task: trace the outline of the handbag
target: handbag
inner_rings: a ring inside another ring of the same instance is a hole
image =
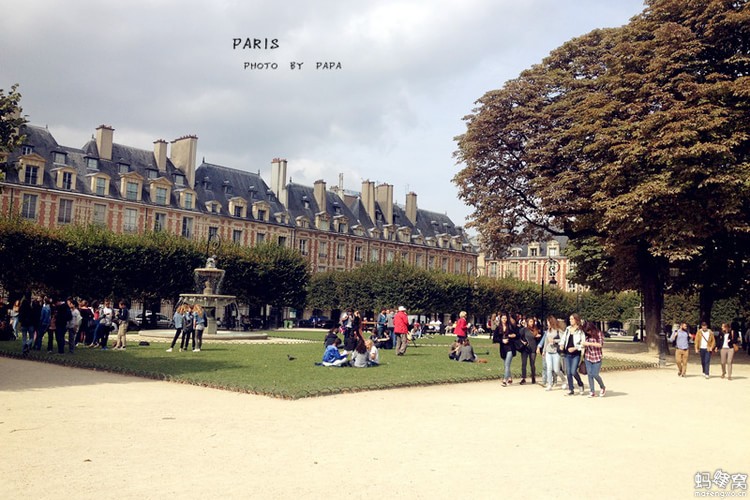
[[[739,351],[739,347],[738,344],[735,343],[733,346],[734,351],[735,353]]]
[[[587,375],[587,371],[585,363],[586,362],[582,359],[579,364],[578,369],[578,373],[583,375]]]

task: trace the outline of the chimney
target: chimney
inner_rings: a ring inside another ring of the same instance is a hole
[[[382,184],[376,187],[376,200],[378,203],[382,212],[386,224],[393,224],[393,186],[388,184]]]
[[[167,143],[164,139],[160,139],[154,142],[154,155],[157,167],[160,172],[166,172],[167,148]]]
[[[362,182],[361,197],[362,203],[365,210],[367,214],[373,223],[376,221],[375,204],[375,183],[372,181],[366,180]]]
[[[414,225],[416,225],[417,217],[417,194],[413,192],[409,192],[406,196],[406,215],[409,221]]]
[[[315,200],[318,206],[318,212],[327,212],[326,195],[326,182],[323,180],[317,180],[314,184],[314,192]]]
[[[288,201],[288,194],[286,176],[287,178],[287,160],[285,159],[274,158],[272,161],[271,186],[270,187],[282,205],[287,209]]]
[[[198,137],[193,135],[187,135],[174,140],[171,144],[170,157],[173,164],[185,174],[190,188],[195,189],[195,173],[196,165],[197,145]]]
[[[108,160],[112,160],[113,132],[115,131],[112,127],[105,125],[100,125],[96,130],[96,142],[99,155],[100,158]]]

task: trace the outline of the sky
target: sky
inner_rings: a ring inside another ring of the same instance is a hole
[[[288,159],[288,176],[296,183],[311,185],[319,179],[336,186],[342,174],[344,189],[359,191],[363,179],[394,185],[394,201],[404,205],[407,191],[417,192],[419,208],[448,214],[457,225],[465,225],[472,211],[458,197],[452,178],[461,168],[454,159],[455,137],[465,131],[464,118],[484,93],[499,88],[568,40],[600,28],[621,26],[645,8],[641,0],[314,0],[133,0],[126,2],[95,0],[5,2],[0,20],[0,89],[19,83],[23,112],[31,124],[47,126],[60,145],[81,148],[101,123],[113,127],[115,143],[151,150],[156,139],[172,140],[185,135],[198,136],[198,165],[202,161],[257,173],[269,183],[272,158]]]

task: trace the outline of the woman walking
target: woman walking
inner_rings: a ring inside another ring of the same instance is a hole
[[[503,387],[512,384],[511,371],[511,366],[512,360],[516,353],[516,346],[515,342],[518,336],[515,330],[510,326],[509,317],[506,312],[500,315],[500,320],[493,334],[493,342],[499,343],[500,356],[503,360],[504,364],[504,374],[502,382]]]
[[[466,321],[467,314],[466,310],[459,313],[459,317],[455,324],[454,333],[458,342],[463,343],[467,336],[467,319]]]
[[[604,397],[606,393],[606,388],[599,374],[601,369],[603,353],[603,335],[595,325],[591,322],[586,322],[583,329],[585,335],[585,339],[582,344],[585,348],[584,358],[588,377],[589,387],[589,397],[595,397],[594,381],[596,380],[600,388],[599,396]]]
[[[726,376],[728,380],[732,380],[732,370],[733,358],[738,340],[736,332],[732,330],[729,323],[722,323],[722,330],[719,341],[720,356],[722,371],[722,380]]]
[[[583,348],[584,334],[581,329],[581,320],[579,314],[572,314],[570,317],[570,325],[566,328],[561,346],[562,346],[568,387],[568,395],[574,395],[573,381],[574,377],[580,389],[580,394],[584,395],[584,384],[577,370],[579,365]]]
[[[546,377],[547,383],[546,390],[551,391],[560,380],[561,390],[564,386],[562,380],[561,363],[561,359],[559,350],[563,332],[558,328],[558,321],[553,315],[549,315],[547,319],[547,324],[548,328],[544,338],[542,349],[546,362],[546,368],[547,372]]]
[[[716,347],[716,340],[714,334],[708,327],[707,322],[703,321],[695,337],[695,352],[700,354],[702,369],[705,378],[708,379],[710,367],[711,353],[715,351]]]
[[[527,361],[530,368],[531,383],[536,385],[536,370],[535,366],[537,351],[537,343],[541,340],[542,336],[541,332],[534,318],[528,318],[525,327],[521,329],[521,341],[523,346],[521,350],[522,366],[522,374],[521,385],[526,384],[527,366]]]

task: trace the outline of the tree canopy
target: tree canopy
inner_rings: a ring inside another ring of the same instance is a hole
[[[649,342],[654,346],[660,326],[664,287],[671,266],[689,267],[708,258],[708,248],[722,248],[728,238],[745,238],[750,232],[750,166],[747,155],[750,144],[750,11],[745,0],[650,0],[644,11],[621,28],[597,30],[568,42],[515,79],[481,97],[472,113],[466,117],[467,131],[457,138],[456,160],[465,166],[454,178],[461,198],[474,208],[473,220],[485,247],[500,252],[510,244],[532,240],[549,233],[570,236],[579,269],[578,278],[589,285],[611,289],[640,288],[643,293]]]

